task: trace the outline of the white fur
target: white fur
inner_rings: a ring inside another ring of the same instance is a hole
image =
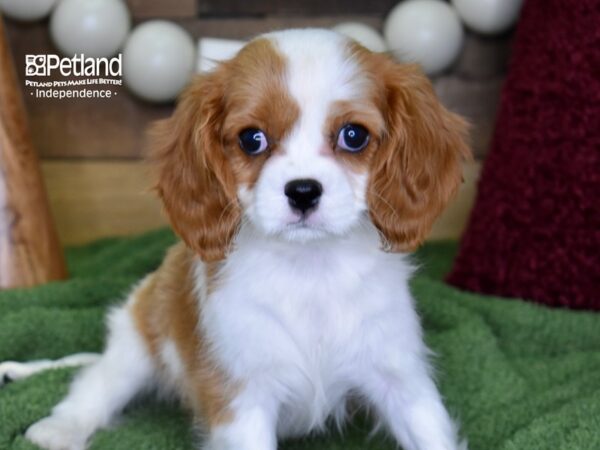
[[[160,352],[160,357],[170,379],[170,384],[175,385],[181,382],[185,373],[185,368],[175,344],[172,340],[168,339],[162,342]]]
[[[231,405],[232,420],[212,429],[202,448],[209,450],[276,450],[279,437],[300,435],[324,428],[329,416],[341,423],[345,415],[347,399],[354,395],[372,408],[404,450],[458,450],[459,446],[455,426],[448,415],[432,379],[422,332],[407,283],[413,270],[405,255],[383,253],[378,233],[367,217],[365,197],[367,173],[351,173],[321,151],[327,141],[322,129],[330,104],[336,100],[353,98],[369,87],[356,64],[344,54],[345,40],[332,32],[311,30],[283,32],[267,35],[288,59],[287,87],[301,108],[299,121],[284,143],[282,154],[268,159],[255,188],[241,187],[238,194],[247,218],[237,236],[232,250],[220,269],[215,291],[207,298],[204,264],[198,259],[194,272],[198,302],[202,302],[200,329],[211,344],[212,354],[226,374],[240,386]],[[66,399],[54,409],[52,415],[32,426],[25,435],[32,441],[51,450],[80,450],[94,431],[103,426],[139,391],[156,381],[175,384],[185,376],[176,344],[165,340],[160,347],[160,365],[165,367],[168,377],[158,376],[125,305],[110,315],[110,336],[104,357],[78,377]],[[321,202],[305,226],[297,227],[282,188],[290,180],[309,177],[318,179],[324,187]]]
[[[65,368],[70,367],[85,366],[97,361],[101,355],[93,353],[80,353],[71,355],[55,360],[40,360],[23,363],[11,361],[6,361],[0,364],[0,386],[7,382],[17,381],[31,376],[37,373],[51,369]]]
[[[108,425],[112,417],[117,413],[139,392],[152,385],[154,374],[153,366],[145,345],[134,324],[127,304],[122,307],[112,310],[108,317],[109,334],[106,349],[101,358],[81,372],[72,384],[68,396],[52,410],[51,416],[41,420],[30,427],[25,434],[26,438],[43,448],[54,450],[83,450],[89,438],[97,430]],[[135,290],[130,298],[130,302],[135,299]]]

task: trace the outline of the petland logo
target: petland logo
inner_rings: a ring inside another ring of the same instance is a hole
[[[50,76],[54,71],[58,70],[62,76],[67,77],[71,76],[84,77],[118,77],[122,76],[122,53],[112,58],[97,58],[87,57],[83,54],[76,55],[71,58],[65,57],[60,57],[54,54],[39,54],[35,55],[27,54],[25,72],[27,77],[44,76]]]
[[[25,61],[25,87],[31,89],[30,95],[38,99],[76,99],[87,98],[109,99],[119,94],[115,87],[122,86],[122,53],[112,58],[97,58],[87,57],[83,54],[76,55],[70,58],[62,57],[52,54],[39,54],[33,55],[27,54]],[[50,78],[35,78],[37,77],[52,77]]]

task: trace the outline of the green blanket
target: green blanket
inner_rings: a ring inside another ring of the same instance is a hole
[[[460,418],[462,432],[468,439],[472,450],[600,449],[600,314],[551,309],[515,300],[500,299],[461,292],[444,284],[440,279],[448,269],[455,251],[452,242],[426,245],[417,255],[421,268],[412,285],[426,332],[427,342],[437,354],[435,361],[439,384],[451,413]],[[35,288],[0,292],[0,360],[29,360],[39,358],[55,358],[81,351],[101,351],[104,333],[103,317],[107,307],[122,299],[133,282],[160,264],[165,248],[175,240],[170,232],[162,230],[133,238],[106,240],[66,251],[72,279]],[[129,407],[113,428],[99,432],[92,441],[91,449],[120,450],[191,449],[196,439],[192,433],[188,414],[175,404],[166,404],[148,397]],[[0,449],[34,449],[21,435],[29,425],[47,414],[66,392],[74,370],[62,369],[43,373],[0,389]],[[369,420],[358,417],[341,435],[337,432],[284,443],[280,448],[285,450],[360,449],[393,449],[395,445],[381,435],[369,438]]]

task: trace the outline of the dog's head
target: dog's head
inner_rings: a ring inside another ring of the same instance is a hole
[[[386,248],[392,251],[411,251],[424,239],[434,221],[461,182],[461,160],[470,154],[465,142],[467,126],[464,121],[444,108],[437,99],[427,78],[415,66],[399,64],[383,54],[375,54],[335,33],[323,30],[292,30],[264,35],[250,42],[231,60],[223,63],[212,72],[198,77],[184,93],[173,116],[155,127],[155,153],[159,170],[158,190],[175,231],[207,262],[225,257],[242,219],[247,220],[258,230],[271,237],[300,243],[348,233],[363,221],[370,220],[380,231]]]

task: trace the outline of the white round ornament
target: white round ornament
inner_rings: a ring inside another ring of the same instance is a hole
[[[171,22],[159,20],[155,20],[144,23],[135,28],[127,40],[123,50],[123,72],[125,83],[132,92],[143,99],[154,102],[165,102],[175,99],[192,77],[194,73],[196,58],[195,44],[189,34],[181,27]]]
[[[335,31],[353,39],[368,49],[374,52],[386,52],[387,47],[382,35],[374,28],[362,23],[356,22],[345,22],[337,25],[332,28]]]
[[[451,0],[461,18],[469,28],[480,33],[493,35],[505,31],[515,24],[517,20],[522,6],[523,0]]]
[[[108,57],[114,55],[122,45],[130,29],[130,14],[123,0],[61,0],[57,5],[52,14],[50,24],[50,34],[55,44],[63,54],[70,56],[78,54],[84,54],[89,57]]]
[[[462,47],[464,36],[463,28],[457,13],[450,5],[440,0],[407,0],[397,5],[389,14],[384,25],[384,34],[388,47],[398,59],[402,61],[419,63],[427,74],[434,74],[442,71],[451,65],[459,54]]]
[[[57,0],[0,0],[0,11],[9,18],[21,21],[27,22],[40,20],[49,15]]]

